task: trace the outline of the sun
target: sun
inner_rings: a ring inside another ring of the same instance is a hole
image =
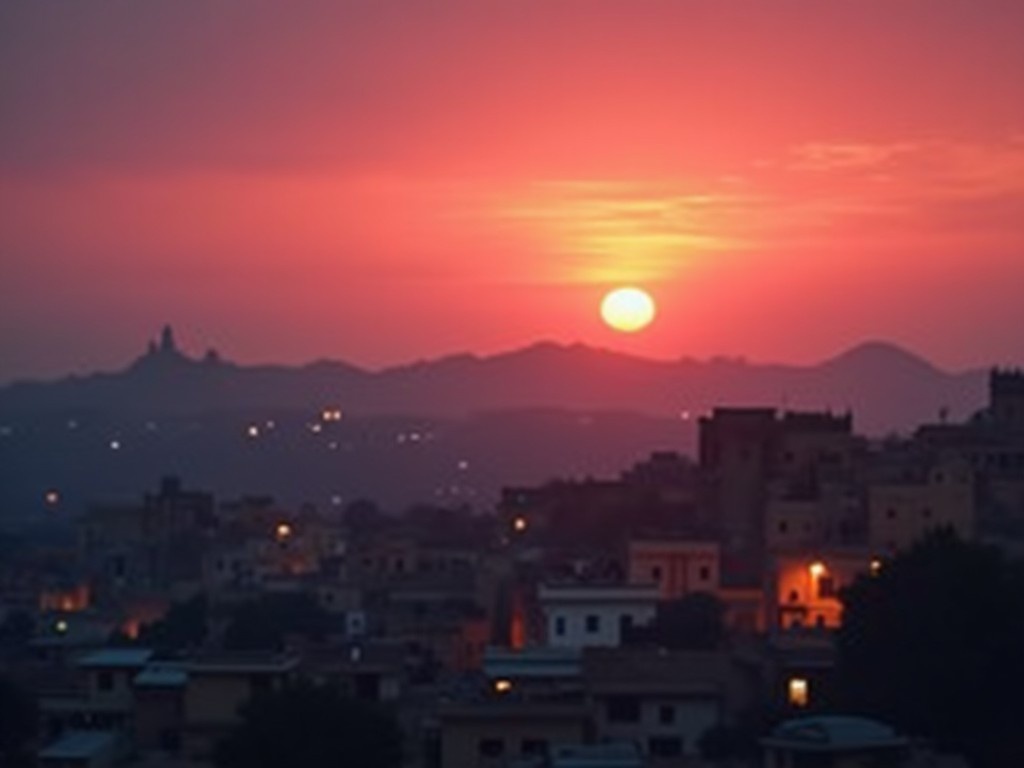
[[[608,326],[617,331],[628,333],[640,331],[652,322],[656,313],[655,303],[651,296],[644,290],[634,287],[620,287],[606,294],[601,304],[601,317]]]

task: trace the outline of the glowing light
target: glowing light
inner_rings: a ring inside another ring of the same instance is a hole
[[[55,490],[51,490],[46,492],[44,497],[45,503],[49,506],[56,506],[60,501],[60,497],[59,493]]]
[[[260,434],[260,428],[256,425],[250,425],[247,429],[247,436],[252,439],[258,438]]]
[[[115,438],[114,440],[110,441],[109,446],[110,450],[117,451],[121,449],[121,442]]]
[[[787,695],[788,701],[791,706],[803,708],[809,704],[809,682],[804,678],[791,678],[788,682],[788,688]]]
[[[275,531],[276,538],[280,541],[286,541],[292,536],[293,532],[291,525],[287,523],[283,522],[277,525]]]
[[[337,408],[325,408],[321,413],[321,419],[325,422],[338,422],[342,420],[343,414],[342,410]]]
[[[878,558],[873,558],[870,563],[870,572],[872,576],[877,576],[881,572],[882,568],[882,561]]]
[[[602,301],[600,312],[605,323],[610,327],[621,332],[630,333],[640,331],[652,322],[656,313],[655,303],[649,294],[638,288],[627,287],[614,290],[608,293]]]
[[[825,564],[820,561],[814,561],[809,567],[810,574],[813,578],[818,579],[825,575],[827,571]]]
[[[322,433],[322,424],[318,423],[313,423],[309,425],[309,429],[312,433],[317,434]]]
[[[503,694],[509,693],[512,689],[513,685],[511,681],[507,679],[499,679],[494,681],[494,689],[496,693]]]
[[[69,627],[67,621],[62,619],[57,621],[54,626],[54,628],[57,633],[62,635],[67,633]]]
[[[527,521],[524,517],[520,516],[514,519],[513,523],[513,527],[515,531],[519,532],[523,532],[527,529],[528,525]]]

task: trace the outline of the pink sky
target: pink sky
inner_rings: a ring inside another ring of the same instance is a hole
[[[5,0],[0,18],[0,380],[113,367],[125,362],[168,320],[194,350],[213,345],[237,360],[296,362],[327,356],[377,366],[464,350],[487,353],[548,339],[606,346],[659,357],[741,355],[760,360],[816,362],[864,339],[889,338],[952,368],[1024,361],[1024,4],[1016,0],[746,0],[462,0],[136,3],[132,0],[59,3]],[[648,331],[628,338],[603,328],[597,312],[602,293],[617,284],[641,284],[659,301],[659,319]]]

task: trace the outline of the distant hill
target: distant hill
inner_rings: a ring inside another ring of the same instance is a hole
[[[212,352],[196,359],[179,351],[170,331],[122,371],[44,382],[22,382],[0,390],[0,521],[78,512],[87,502],[106,497],[135,498],[165,473],[180,473],[187,484],[227,495],[270,493],[288,504],[340,505],[363,495],[393,508],[421,501],[489,506],[502,485],[543,482],[554,477],[613,476],[655,450],[695,451],[699,417],[716,406],[772,406],[782,409],[853,411],[856,430],[869,436],[906,432],[945,413],[953,420],[963,420],[985,404],[986,372],[949,373],[898,347],[872,341],[813,366],[765,365],[730,359],[655,361],[579,345],[565,346],[545,342],[495,356],[459,355],[371,372],[342,362],[322,361],[299,367],[235,365]],[[49,509],[41,502],[49,488],[61,491],[60,509]],[[341,409],[342,420],[324,422],[320,417],[323,408]]]
[[[946,411],[952,419],[965,418],[984,403],[985,371],[949,373],[892,344],[868,342],[812,367],[760,364],[730,359],[657,361],[579,345],[563,346],[548,342],[489,357],[459,355],[371,372],[343,362],[322,361],[299,367],[235,365],[212,353],[194,359],[178,350],[168,329],[162,341],[122,371],[44,382],[21,382],[0,389],[0,417],[52,411],[95,411],[126,414],[181,415],[237,410],[317,408],[331,404],[354,416],[409,415],[438,418],[466,417],[474,413],[530,408],[624,411],[658,417],[700,414],[720,405],[762,405],[782,408],[852,410],[859,431],[870,434],[907,430]]]

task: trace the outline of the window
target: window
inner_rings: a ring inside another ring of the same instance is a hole
[[[706,582],[710,580],[710,567],[706,565],[699,567],[698,576],[699,580]]]
[[[891,520],[895,519],[897,515],[896,509],[890,508],[886,512],[886,517]]]
[[[587,615],[585,621],[585,629],[588,634],[597,634],[600,630],[600,617],[592,614],[593,615]]]
[[[834,577],[828,575],[824,575],[818,578],[818,597],[823,599],[826,598],[832,598],[836,596],[836,586]]]
[[[682,754],[682,740],[677,737],[651,737],[648,741],[648,751],[650,756],[664,758],[677,757]]]
[[[556,616],[554,624],[554,631],[556,636],[564,636],[566,632],[566,620],[564,616]]]
[[[114,682],[113,673],[108,670],[103,670],[98,673],[97,684],[98,689],[102,691],[111,691],[114,686]]]
[[[660,724],[668,725],[675,722],[676,711],[674,706],[670,705],[660,705],[658,712],[658,719]]]
[[[502,739],[494,738],[484,738],[479,740],[478,745],[478,754],[483,757],[496,758],[501,756],[505,750],[505,746]]]
[[[922,510],[922,517],[929,520],[932,516],[932,509],[927,507]]]
[[[628,696],[612,696],[607,700],[606,707],[606,714],[609,722],[620,723],[637,723],[640,719],[640,705],[638,697]]]
[[[788,680],[787,695],[787,700],[790,706],[801,708],[806,707],[809,702],[809,684],[806,678],[795,677]]]
[[[788,532],[788,521],[780,521],[778,525],[778,529],[779,533],[784,534]]]
[[[651,577],[653,581],[660,583],[662,578],[662,568],[656,566],[651,569]]]

